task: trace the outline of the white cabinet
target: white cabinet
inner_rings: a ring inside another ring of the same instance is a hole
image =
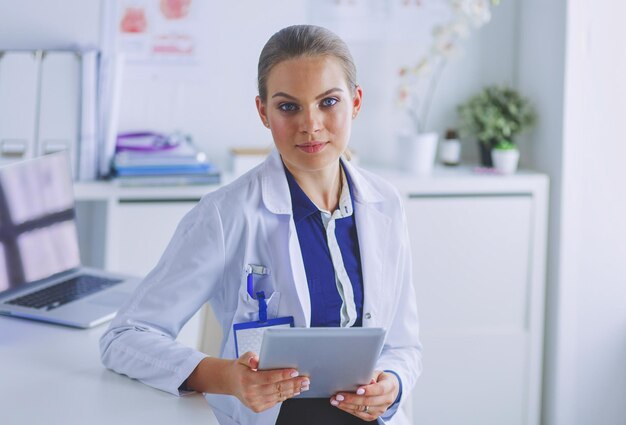
[[[413,258],[413,273],[420,318],[420,333],[423,346],[423,373],[411,395],[411,410],[414,423],[422,425],[540,425],[540,409],[545,278],[547,179],[539,174],[521,174],[510,178],[498,176],[479,176],[469,172],[441,170],[432,179],[391,178],[404,196]]]
[[[424,347],[424,372],[413,395],[413,413],[416,423],[427,425],[459,424],[470,425],[523,425],[527,423],[524,415],[526,398],[529,325],[528,327],[530,230],[532,199],[528,196],[427,197],[410,198],[407,202],[415,282],[420,311],[421,336]]]

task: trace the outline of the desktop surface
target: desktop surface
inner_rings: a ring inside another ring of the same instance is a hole
[[[106,369],[100,362],[98,341],[107,324],[88,330],[82,330],[8,317],[0,317],[0,423],[10,425],[29,425],[43,423],[50,425],[147,423],[152,425],[176,423],[214,425],[218,423],[205,399],[200,394],[178,397],[152,388]]]

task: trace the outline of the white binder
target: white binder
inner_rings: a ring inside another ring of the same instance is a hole
[[[78,149],[81,112],[81,58],[79,53],[71,51],[48,51],[43,54],[38,121],[38,134],[35,155],[41,155],[65,150],[69,151],[74,179],[78,177]]]
[[[78,165],[78,180],[95,180],[98,176],[98,141],[99,137],[98,122],[97,100],[98,80],[98,51],[94,50],[90,50],[81,52],[81,110],[80,131],[78,155],[79,160]]]
[[[31,157],[35,154],[35,148],[37,113],[37,96],[39,80],[41,51],[9,51],[0,53],[0,163],[23,159]]]

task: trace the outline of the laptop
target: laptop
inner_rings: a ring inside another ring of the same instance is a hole
[[[139,279],[81,266],[77,232],[70,161],[67,153],[60,152],[0,167],[0,314],[42,321],[81,328],[90,328],[112,319],[119,308],[139,284]]]

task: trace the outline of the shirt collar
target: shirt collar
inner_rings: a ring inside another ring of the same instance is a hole
[[[261,195],[263,203],[268,210],[275,214],[281,214],[292,215],[293,212],[290,193],[285,171],[279,152],[274,148],[264,163],[260,167],[258,173],[261,185]],[[349,161],[341,160],[349,182],[353,204],[366,204],[382,202],[384,198],[374,186],[371,181],[373,177],[365,171],[354,167]]]
[[[296,223],[309,216],[323,211],[318,208],[303,191],[300,187],[295,178],[285,166],[284,168],[291,196],[294,222]],[[343,161],[340,161],[341,165],[340,169],[341,173],[342,186],[338,208],[340,213],[339,217],[346,217],[352,215],[353,211],[353,203],[351,195],[352,189],[352,183],[350,178],[343,165]]]

